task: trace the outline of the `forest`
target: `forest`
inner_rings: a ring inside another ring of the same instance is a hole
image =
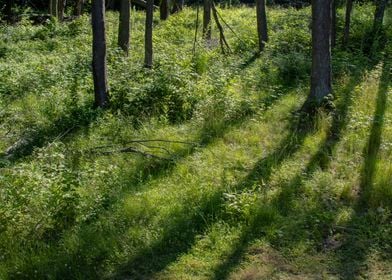
[[[171,280],[348,279],[392,279],[392,8],[389,0],[202,0],[0,0],[0,279],[140,279]]]

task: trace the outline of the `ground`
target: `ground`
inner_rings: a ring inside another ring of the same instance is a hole
[[[223,56],[215,40],[207,45],[199,37],[193,54],[196,11],[189,8],[165,22],[155,21],[155,65],[153,70],[143,69],[143,13],[133,12],[130,57],[125,57],[116,47],[117,13],[108,13],[108,63],[112,108],[105,111],[92,109],[93,88],[90,70],[91,38],[88,16],[67,24],[49,23],[43,26],[34,26],[25,21],[14,27],[2,26],[0,52],[0,147],[2,152],[0,175],[0,279],[388,279],[392,279],[392,167],[391,47],[382,43],[391,38],[391,10],[387,13],[385,34],[369,46],[373,7],[365,5],[354,9],[351,44],[347,50],[340,45],[333,51],[335,111],[320,111],[314,118],[298,112],[309,91],[310,49],[310,10],[270,8],[268,12],[271,41],[261,55],[254,54],[257,47],[254,9],[249,7],[220,9],[222,15],[235,32],[225,29],[233,53]],[[339,10],[339,33],[342,29],[344,10]],[[145,154],[120,151],[130,147]]]

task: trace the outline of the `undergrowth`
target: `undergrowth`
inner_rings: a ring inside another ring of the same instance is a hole
[[[216,39],[206,45],[200,37],[192,54],[196,10],[188,8],[164,22],[155,20],[154,40],[155,56],[153,70],[143,69],[143,35],[144,15],[136,10],[132,14],[131,56],[127,57],[116,47],[117,13],[107,13],[108,60],[111,107],[108,111],[92,110],[93,96],[91,70],[91,27],[87,15],[69,23],[50,22],[34,26],[24,18],[17,26],[0,26],[0,149],[3,153],[0,160],[0,279],[274,279],[362,278],[385,279],[392,276],[392,226],[392,113],[389,99],[391,74],[391,47],[387,44],[369,44],[373,7],[365,5],[355,7],[349,48],[343,49],[339,44],[333,52],[335,112],[321,112],[313,119],[304,120],[297,112],[308,93],[311,45],[309,28],[310,9],[270,8],[268,12],[270,40],[263,54],[256,54],[255,11],[248,7],[225,9],[221,13],[236,33],[225,31],[233,51],[230,55],[222,55]],[[156,157],[120,152],[127,147]],[[339,9],[338,31],[342,30],[344,11]],[[377,43],[392,37],[387,23],[384,36]],[[388,10],[386,22],[392,21]]]

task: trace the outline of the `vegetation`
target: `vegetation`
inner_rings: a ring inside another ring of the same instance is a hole
[[[0,158],[0,279],[367,279],[389,279],[392,275],[392,109],[391,99],[392,11],[387,8],[382,31],[373,33],[374,5],[356,3],[351,20],[350,40],[342,47],[345,10],[338,8],[337,45],[332,54],[334,99],[328,99],[331,110],[320,109],[314,116],[303,115],[299,110],[310,92],[311,50],[311,8],[297,9],[268,6],[267,11],[269,41],[259,55],[255,7],[217,8],[234,32],[226,29],[225,35],[232,52],[222,55],[216,28],[212,28],[212,40],[206,43],[200,31],[193,54],[196,10],[188,7],[160,22],[157,10],[154,19],[154,68],[144,68],[144,12],[132,11],[131,26],[131,42],[128,57],[118,45],[119,13],[109,11],[106,15],[107,60],[111,105],[107,110],[92,108],[94,96],[93,78],[91,74],[92,38],[90,17],[86,14],[72,21],[61,23],[53,19],[42,25],[33,25],[26,17],[14,25],[0,25],[0,149],[3,153]]]

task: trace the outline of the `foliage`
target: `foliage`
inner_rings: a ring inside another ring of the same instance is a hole
[[[199,36],[193,56],[195,10],[188,8],[164,22],[156,21],[154,39],[156,66],[151,70],[143,69],[143,13],[134,11],[132,19],[132,39],[130,57],[125,57],[117,47],[117,13],[108,12],[108,65],[112,108],[107,111],[92,110],[91,41],[89,16],[65,23],[50,21],[43,25],[34,25],[26,19],[13,26],[0,26],[0,148],[4,153],[0,160],[0,279],[91,279],[95,278],[168,279],[238,279],[245,275],[267,280],[276,277],[303,278],[370,278],[387,279],[391,266],[391,200],[392,113],[390,103],[390,45],[375,48],[375,54],[370,60],[363,48],[364,36],[371,25],[372,5],[363,5],[354,13],[352,35],[349,49],[334,49],[335,97],[336,113],[322,113],[304,129],[295,113],[307,95],[310,59],[309,8],[300,10],[277,8],[269,9],[271,40],[262,54],[255,55],[256,44],[255,15],[253,8],[218,9],[237,35],[225,29],[233,53],[223,56],[216,41],[205,44]],[[163,157],[153,158],[117,151],[129,146]],[[128,143],[136,139],[183,141]],[[391,29],[387,26],[384,38],[391,38]],[[343,11],[339,9],[339,18],[342,23]],[[213,38],[218,37],[214,27]]]

